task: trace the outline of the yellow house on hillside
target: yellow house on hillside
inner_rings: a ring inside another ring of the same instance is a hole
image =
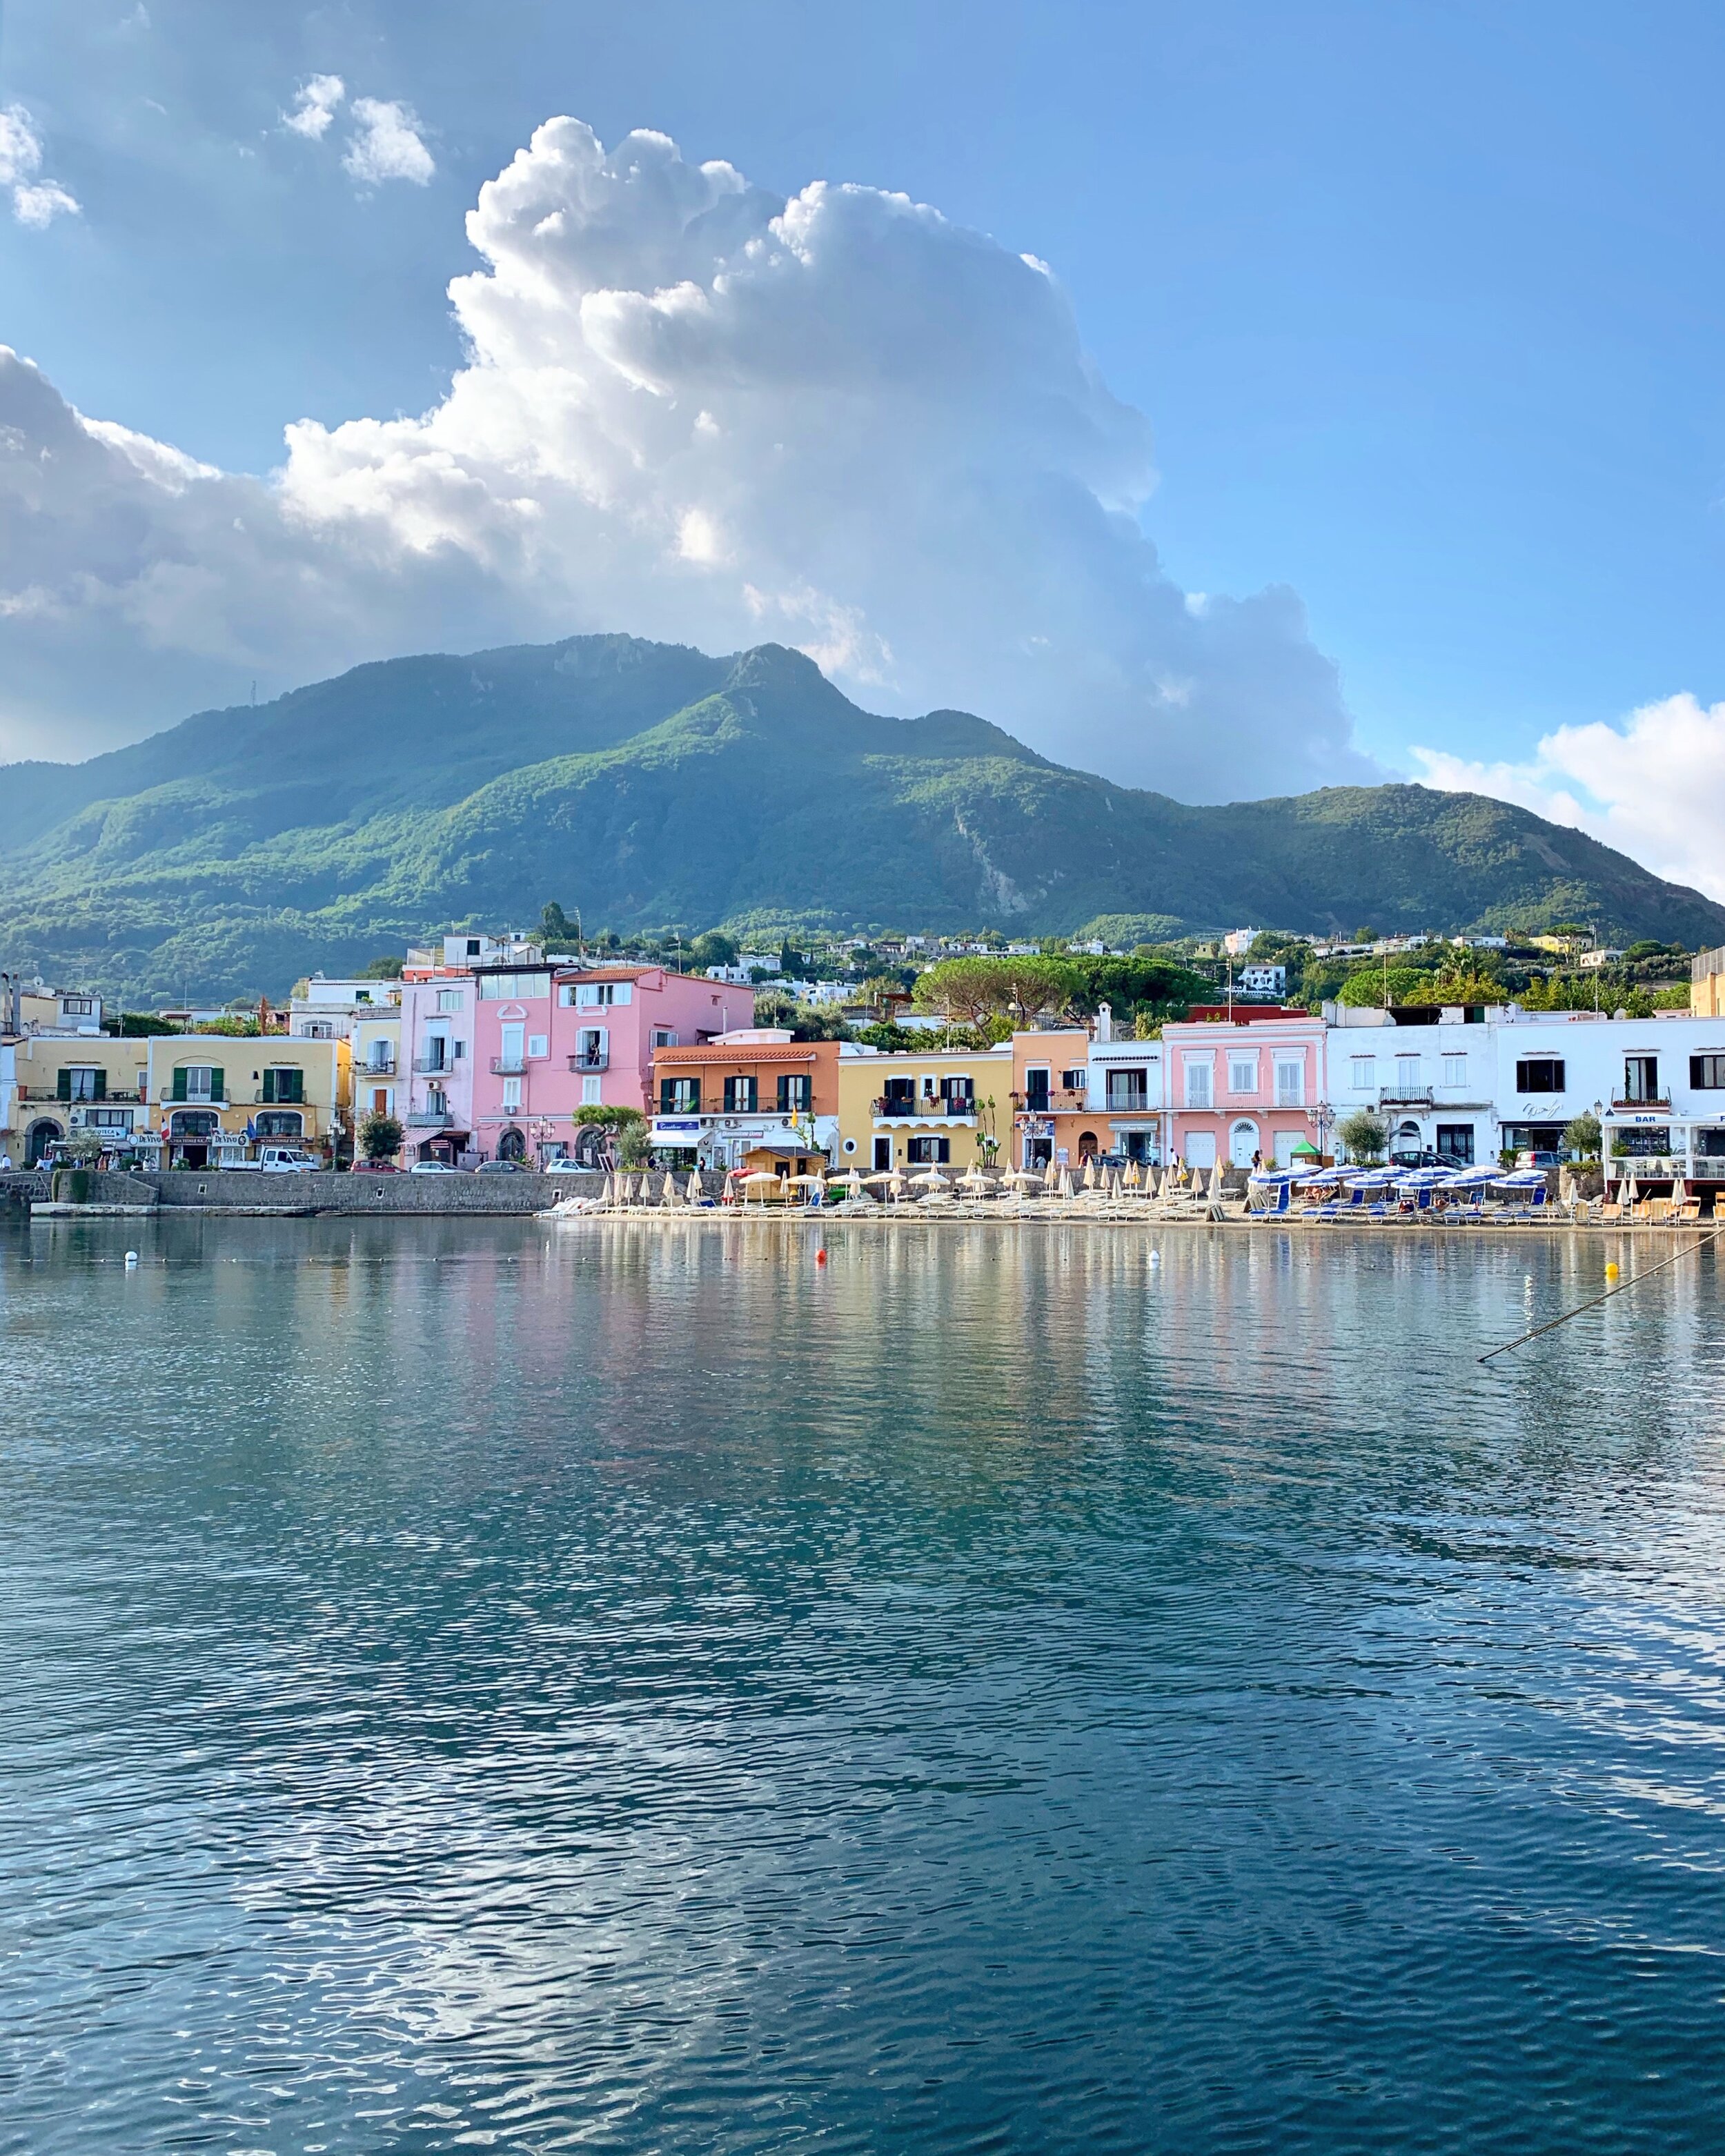
[[[937,1166],[960,1173],[972,1165],[1004,1158],[1012,1126],[1013,1051],[1010,1044],[987,1050],[845,1051],[838,1064],[840,1164],[869,1173],[895,1168],[909,1171]]]

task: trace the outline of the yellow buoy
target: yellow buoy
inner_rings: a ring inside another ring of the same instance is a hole
[[[1616,1279],[1619,1276],[1620,1269],[1616,1262],[1608,1262],[1604,1269],[1606,1279]]]

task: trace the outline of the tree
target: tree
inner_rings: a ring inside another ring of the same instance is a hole
[[[361,978],[381,980],[400,980],[403,972],[403,960],[399,954],[384,954],[373,958],[364,968]]]
[[[739,947],[734,938],[714,929],[697,937],[689,948],[691,962],[696,969],[703,972],[710,968],[735,966]]]
[[[1598,1117],[1589,1111],[1574,1118],[1566,1127],[1563,1134],[1563,1145],[1574,1154],[1583,1159],[1596,1159],[1600,1157],[1602,1140],[1601,1128]]]
[[[816,1008],[800,1003],[786,990],[768,989],[756,993],[754,1018],[757,1026],[788,1031],[797,1040],[846,1040],[851,1038],[850,1030],[836,1009],[829,1006]]]
[[[1386,1122],[1373,1111],[1363,1108],[1353,1111],[1337,1124],[1336,1136],[1352,1159],[1372,1164],[1382,1159],[1389,1137]]]
[[[917,977],[912,998],[920,1010],[947,1012],[971,1024],[979,1024],[993,1016],[1009,1016],[1024,1021],[1040,1014],[1065,1015],[1082,999],[1087,983],[1077,965],[1069,959],[1040,957],[999,958],[974,957],[943,961]]]
[[[646,1158],[649,1149],[649,1119],[639,1110],[616,1104],[588,1104],[577,1109],[572,1118],[578,1132],[591,1134],[585,1144],[578,1137],[578,1154],[589,1155],[596,1150],[602,1159],[629,1168],[639,1165]]]
[[[1379,1008],[1400,1004],[1428,1004],[1440,1000],[1434,974],[1409,967],[1363,968],[1346,979],[1335,999],[1351,1007]]]
[[[403,1127],[398,1118],[381,1111],[373,1111],[362,1117],[357,1127],[357,1135],[363,1158],[369,1162],[377,1162],[392,1158],[400,1150],[404,1136]]]
[[[573,950],[578,945],[581,933],[578,917],[572,924],[559,901],[547,901],[542,909],[540,927],[542,938],[547,947],[567,951]]]

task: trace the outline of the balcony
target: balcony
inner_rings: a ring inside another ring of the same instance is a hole
[[[416,1075],[451,1075],[455,1068],[454,1061],[426,1055],[414,1057],[411,1068]]]
[[[605,1051],[590,1051],[571,1054],[567,1059],[567,1067],[571,1072],[580,1074],[593,1074],[606,1071],[609,1065],[608,1054]]]
[[[1625,1095],[1614,1097],[1610,1105],[1613,1111],[1656,1110],[1671,1110],[1671,1096],[1669,1091],[1635,1095]]]
[[[136,1091],[110,1090],[100,1096],[80,1096],[69,1098],[60,1095],[55,1086],[19,1086],[15,1089],[17,1099],[24,1102],[55,1103],[63,1106],[80,1106],[137,1104],[142,1096]]]
[[[1435,1104],[1435,1091],[1433,1088],[1399,1085],[1384,1089],[1378,1096],[1378,1106],[1384,1108],[1409,1107],[1429,1108]]]
[[[871,1112],[875,1119],[927,1119],[938,1118],[973,1120],[977,1112],[973,1099],[951,1100],[937,1096],[908,1099],[880,1096],[871,1101]]]
[[[495,1075],[520,1075],[524,1074],[527,1067],[525,1055],[499,1055],[490,1059],[490,1072]]]
[[[1089,1106],[1089,1096],[1086,1090],[1050,1086],[1045,1094],[1034,1096],[1014,1092],[1009,1096],[1014,1113],[1044,1115],[1066,1112],[1084,1112]],[[1211,1104],[1207,1101],[1202,1105],[1207,1109]]]
[[[448,1110],[429,1110],[408,1112],[402,1120],[408,1128],[434,1130],[451,1127],[454,1119]]]
[[[354,1063],[352,1069],[355,1077],[393,1076],[397,1068],[396,1057],[392,1054],[383,1060]]]

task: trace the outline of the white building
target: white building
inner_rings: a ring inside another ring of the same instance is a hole
[[[1688,1181],[1725,1182],[1725,1021],[1675,1012],[1641,1019],[1617,1019],[1589,1012],[1529,1013],[1511,1004],[1477,1013],[1356,1010],[1326,1006],[1328,1111],[1333,1125],[1356,1108],[1370,1108],[1389,1125],[1391,1153],[1430,1152],[1457,1163],[1491,1160],[1503,1152],[1558,1152],[1569,1122],[1589,1113],[1600,1121],[1607,1176],[1682,1174]]]
[[[1247,965],[1240,969],[1235,978],[1236,988],[1247,994],[1263,995],[1279,999],[1286,993],[1287,968],[1285,964],[1257,963]]]
[[[1246,956],[1260,932],[1257,928],[1247,927],[1226,932],[1222,940],[1222,948],[1227,955],[1236,957]]]
[[[1165,1100],[1163,1049],[1161,1041],[1111,1039],[1111,1028],[1101,1019],[1088,1052],[1086,1112],[1107,1125],[1108,1142],[1106,1150],[1142,1163],[1159,1164],[1163,1155],[1162,1126]]]

